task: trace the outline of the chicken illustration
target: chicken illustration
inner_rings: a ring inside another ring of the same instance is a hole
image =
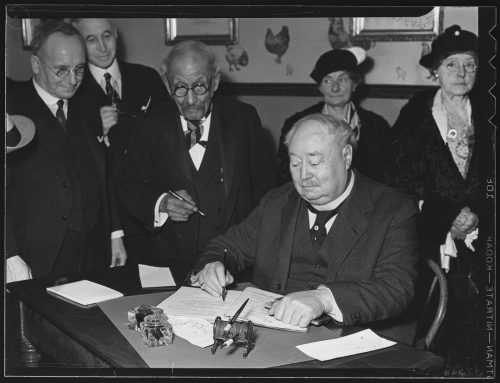
[[[266,32],[265,41],[265,47],[269,52],[277,55],[277,58],[274,60],[278,63],[281,63],[281,58],[287,50],[289,45],[290,36],[289,35],[289,30],[287,26],[283,26],[280,32],[275,35],[269,27]]]
[[[231,44],[226,46],[226,52],[225,57],[229,65],[229,70],[232,71],[235,69],[240,70],[240,66],[244,66],[248,65],[249,59],[247,52],[238,44]]]

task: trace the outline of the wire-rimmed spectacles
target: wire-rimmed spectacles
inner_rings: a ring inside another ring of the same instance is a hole
[[[458,73],[462,67],[464,68],[465,72],[470,73],[475,73],[477,70],[477,64],[473,62],[469,62],[462,64],[455,60],[451,60],[442,64],[450,73]]]
[[[188,86],[184,84],[180,84],[173,88],[172,94],[176,97],[180,98],[184,97],[188,94],[189,90],[192,90],[195,95],[200,96],[207,94],[211,87],[212,80],[213,76],[209,81],[208,85],[206,85],[202,82],[197,82],[193,84],[189,87]]]
[[[56,76],[59,78],[63,79],[69,76],[72,71],[74,73],[76,77],[80,78],[84,76],[85,72],[85,64],[82,64],[77,66],[73,69],[64,68],[60,68],[56,70],[53,69],[38,56],[37,56],[40,61],[41,62]]]

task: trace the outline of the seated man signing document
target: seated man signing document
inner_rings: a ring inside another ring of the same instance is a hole
[[[417,208],[412,201],[395,190],[371,180],[351,168],[355,145],[354,130],[346,123],[326,115],[312,114],[296,122],[286,137],[290,160],[290,168],[293,181],[269,192],[254,211],[240,224],[232,227],[224,234],[213,239],[199,259],[190,276],[192,285],[199,286],[211,295],[221,296],[223,287],[233,282],[233,275],[248,265],[253,265],[252,283],[259,288],[285,295],[283,299],[275,301],[269,310],[269,314],[284,322],[305,327],[314,319],[327,312],[338,325],[359,325],[376,321],[381,334],[409,343],[408,335],[412,330],[404,327],[397,320],[409,307],[414,296],[418,244],[416,226]],[[227,248],[227,271],[222,262]]]

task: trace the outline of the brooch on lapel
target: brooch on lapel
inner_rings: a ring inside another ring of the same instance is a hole
[[[141,111],[145,114],[146,113],[149,106],[151,100],[151,96],[149,96],[149,98],[146,104],[147,105],[145,105],[141,107]]]

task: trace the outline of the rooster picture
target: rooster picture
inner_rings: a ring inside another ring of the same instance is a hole
[[[265,40],[265,47],[269,52],[277,55],[275,60],[277,63],[281,63],[281,58],[287,50],[289,45],[290,36],[289,35],[289,30],[287,26],[283,26],[280,32],[274,35],[270,28],[268,28],[266,33]]]
[[[247,52],[238,44],[231,44],[226,46],[226,51],[225,58],[229,65],[229,70],[232,71],[235,69],[240,70],[240,66],[244,66],[248,65],[249,59]]]

